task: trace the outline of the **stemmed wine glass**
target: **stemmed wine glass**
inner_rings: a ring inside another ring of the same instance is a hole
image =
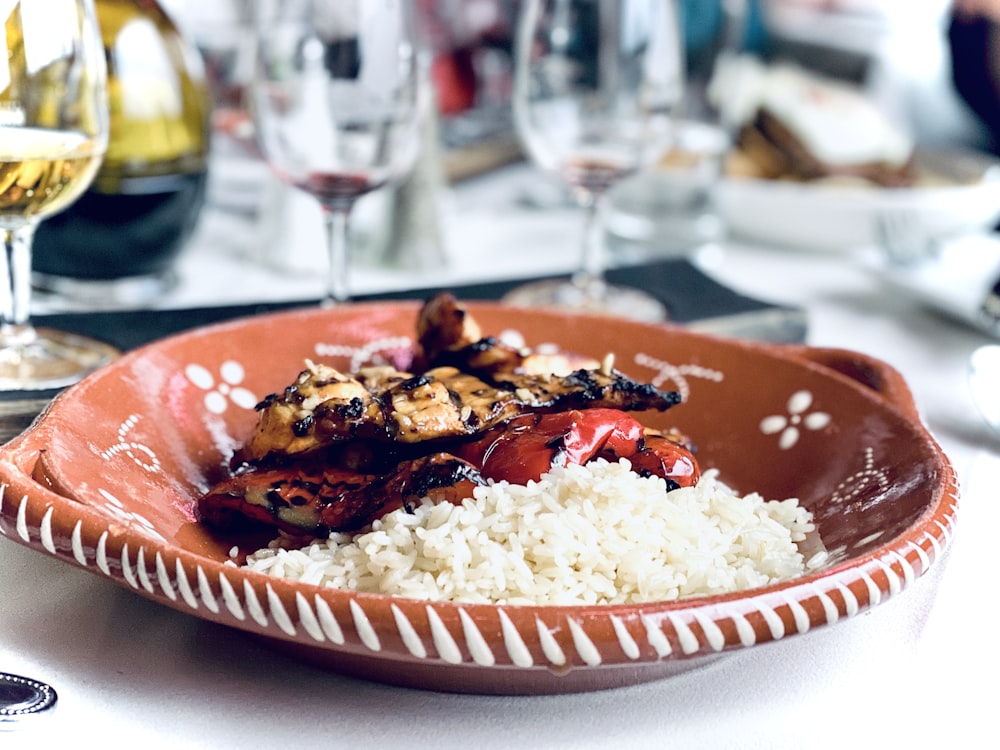
[[[610,285],[603,280],[604,246],[599,216],[603,196],[616,182],[661,158],[670,146],[672,113],[681,100],[683,88],[682,46],[674,0],[523,0],[515,44],[513,107],[516,130],[532,162],[566,182],[586,215],[581,266],[571,279],[536,282],[518,287],[503,298],[508,304],[582,309],[653,321],[664,319],[666,310],[657,299],[636,289]]]
[[[280,179],[314,196],[322,206],[328,245],[326,305],[348,301],[349,219],[354,202],[362,195],[405,178],[416,161],[427,98],[422,81],[411,0],[269,0],[258,7],[257,70],[251,89],[251,102],[260,150]]]
[[[38,222],[70,206],[84,191],[95,177],[107,147],[109,131],[106,63],[93,0],[51,0],[45,3],[23,0],[5,6],[6,65],[0,75],[0,228],[5,246],[0,263],[4,280],[0,294],[0,390],[43,390],[66,386],[117,356],[117,350],[101,342],[68,333],[34,327],[30,321],[32,244]]]

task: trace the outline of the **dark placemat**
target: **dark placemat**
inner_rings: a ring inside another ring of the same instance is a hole
[[[611,269],[607,275],[608,281],[641,288],[654,293],[668,307],[671,320],[701,330],[724,335],[781,342],[799,342],[805,339],[806,319],[802,310],[778,306],[739,294],[717,282],[685,260],[672,259],[654,263]],[[126,351],[169,335],[213,323],[316,304],[317,300],[158,310],[104,311],[39,315],[34,324],[96,337]],[[0,444],[25,428],[56,392],[0,392]],[[360,296],[357,300],[424,299],[445,288],[460,298],[472,300],[496,299],[525,280],[520,279]]]
[[[655,263],[611,269],[607,275],[608,281],[642,288],[656,294],[668,308],[671,320],[683,324],[697,324],[713,320],[734,320],[742,316],[758,317],[762,314],[779,313],[792,322],[804,320],[800,310],[778,306],[739,294],[717,282],[685,260],[667,260]],[[315,304],[317,300],[304,299],[290,302],[249,304],[176,309],[51,314],[37,317],[35,323],[99,338],[126,351],[170,334],[217,322]],[[525,280],[521,279],[359,296],[357,300],[424,299],[445,288],[463,299],[479,300],[497,299]],[[771,340],[801,340],[806,330],[801,324],[786,332],[776,330],[771,337],[764,330],[759,337]]]

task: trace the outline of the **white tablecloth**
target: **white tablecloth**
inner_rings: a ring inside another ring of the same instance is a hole
[[[722,282],[753,296],[808,309],[812,345],[854,348],[882,358],[905,374],[928,424],[955,465],[963,487],[959,529],[945,561],[900,595],[869,612],[820,630],[722,658],[704,669],[656,683],[590,694],[538,697],[461,696],[401,689],[349,679],[285,658],[244,634],[163,608],[94,576],[0,537],[0,669],[49,682],[60,694],[55,712],[13,732],[0,732],[0,748],[80,746],[100,738],[107,747],[178,748],[372,747],[498,748],[802,748],[958,746],[995,737],[996,679],[1000,662],[993,639],[1000,609],[990,580],[996,531],[999,527],[1000,441],[980,423],[966,389],[966,361],[973,348],[988,338],[885,289],[881,281],[848,254],[820,254],[731,243],[703,255],[699,262]],[[533,179],[519,169],[459,189],[444,210],[452,262],[443,279],[440,272],[359,272],[355,287],[403,286],[416,280],[471,280],[501,267],[507,273],[565,268],[572,263],[578,216],[569,209],[518,209],[511,187]],[[283,275],[254,263],[239,244],[251,241],[210,215],[181,262],[182,285],[166,303],[181,304],[314,296],[321,287],[307,272]]]

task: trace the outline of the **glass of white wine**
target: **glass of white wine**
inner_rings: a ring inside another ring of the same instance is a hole
[[[328,255],[326,305],[349,301],[348,265],[351,210],[359,196],[401,181],[416,163],[428,97],[422,79],[413,0],[261,0],[257,7],[258,41],[257,66],[250,97],[258,144],[266,161],[281,180],[315,197],[322,207],[326,228]]]
[[[0,70],[0,228],[5,246],[0,262],[4,281],[0,290],[0,390],[42,390],[66,386],[114,358],[118,351],[106,344],[68,333],[34,327],[30,322],[32,241],[39,222],[71,205],[91,183],[106,151],[109,130],[107,104],[106,64],[92,0],[18,0],[4,4],[2,17],[7,45],[6,66]]]
[[[523,0],[515,45],[515,70],[513,100],[515,127],[528,155],[537,166],[566,183],[586,215],[580,265],[571,279],[536,282],[517,287],[503,301],[520,306],[545,306],[592,311],[651,321],[663,320],[667,313],[664,304],[639,289],[610,285],[604,281],[603,229],[599,220],[603,197],[621,179],[652,165],[668,151],[673,133],[673,117],[683,95],[683,49],[675,0]]]

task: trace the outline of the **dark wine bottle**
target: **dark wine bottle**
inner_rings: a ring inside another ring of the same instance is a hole
[[[110,137],[106,157],[91,187],[70,209],[44,222],[37,232],[34,247],[33,270],[37,286],[71,295],[88,281],[105,282],[123,280],[166,278],[195,225],[205,197],[210,130],[211,100],[201,58],[197,50],[155,0],[95,0],[108,62],[110,122]]]

